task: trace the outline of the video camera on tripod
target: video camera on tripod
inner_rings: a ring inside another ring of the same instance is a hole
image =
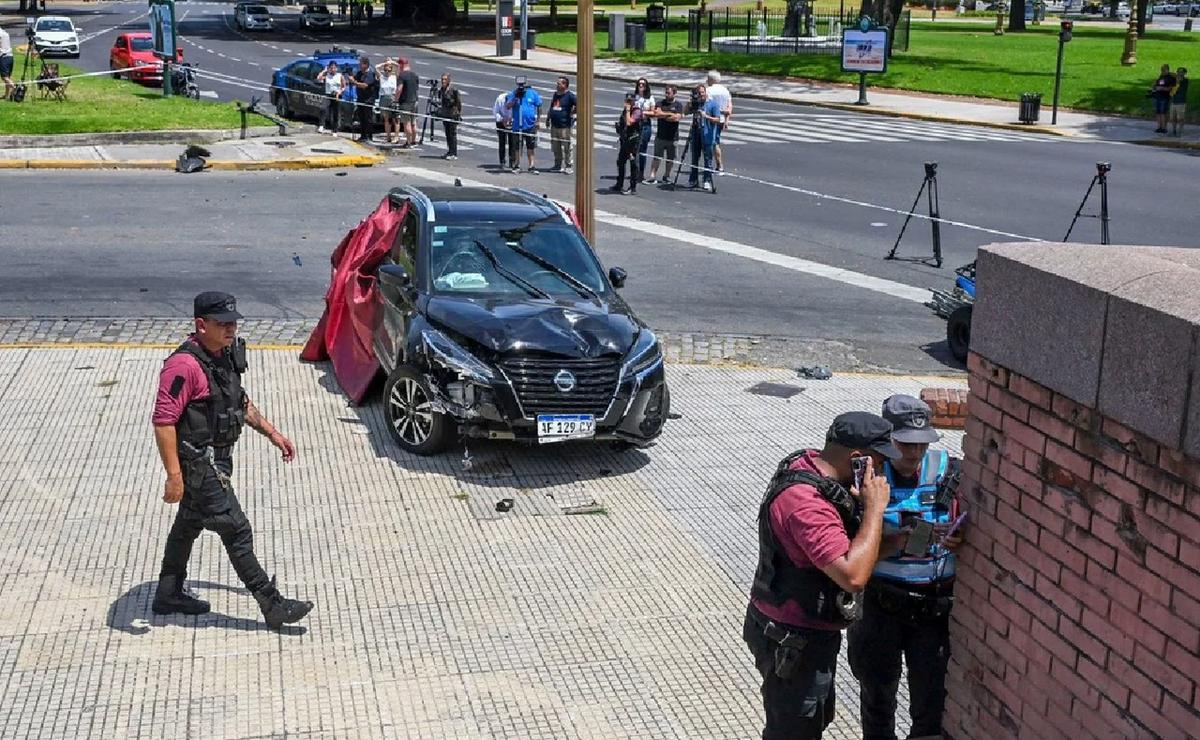
[[[440,111],[440,101],[441,95],[440,80],[432,77],[429,81],[429,85],[427,94],[425,114],[422,121],[419,143],[423,144],[425,140],[427,129],[429,134],[429,140],[434,142],[435,138],[436,126],[433,125],[433,117],[435,113]]]
[[[34,27],[35,19],[27,16],[26,20],[25,35],[27,40],[22,73],[20,81],[15,84],[9,96],[10,100],[15,103],[23,102],[27,93],[27,87],[26,83],[29,78],[30,65],[35,46],[34,42],[35,32]]]

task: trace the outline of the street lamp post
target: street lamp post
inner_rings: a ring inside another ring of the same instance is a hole
[[[1135,1],[1131,6],[1129,21],[1125,41],[1123,53],[1121,59],[1121,64],[1127,66],[1133,66],[1137,64],[1136,48],[1138,35],[1137,30],[1137,4]]]
[[[593,79],[594,33],[593,0],[579,0],[577,8],[577,114],[575,208],[581,229],[589,243],[595,244],[594,198],[593,185],[594,137],[594,83]]]

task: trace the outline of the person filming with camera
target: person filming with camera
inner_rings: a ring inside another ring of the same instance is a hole
[[[512,112],[512,135],[509,140],[509,159],[510,169],[514,172],[519,171],[520,151],[523,147],[527,152],[529,174],[537,174],[534,165],[535,153],[540,122],[542,100],[536,90],[528,87],[526,77],[519,75],[516,79],[517,86],[506,101],[506,105]]]
[[[634,93],[628,93],[625,98],[622,111],[615,125],[619,141],[618,157],[617,161],[618,173],[616,184],[611,188],[613,192],[624,194],[635,194],[641,175],[638,158],[639,146],[642,134],[644,113],[638,102]],[[628,191],[624,189],[626,162],[630,168],[630,183]]]
[[[692,92],[691,99],[684,113],[692,114],[692,123],[689,133],[689,140],[691,169],[689,176],[689,187],[698,188],[701,180],[698,165],[699,159],[703,156],[704,165],[703,176],[703,189],[710,192],[714,191],[712,181],[714,150],[717,128],[721,121],[721,111],[717,102],[708,98],[706,85],[698,85]]]
[[[835,714],[835,675],[843,630],[861,616],[862,595],[881,550],[884,514],[891,493],[886,479],[877,472],[885,461],[902,457],[892,440],[892,425],[881,417],[863,412],[849,412],[836,417],[827,431],[823,449],[799,449],[780,462],[760,506],[758,517],[759,556],[742,633],[762,677],[761,692],[766,718],[762,740],[819,740]]]
[[[462,106],[460,90],[452,85],[452,79],[450,73],[444,73],[441,78],[441,82],[438,92],[438,115],[441,120],[446,137],[447,145],[447,151],[443,158],[449,160],[457,160],[457,129],[462,116]]]

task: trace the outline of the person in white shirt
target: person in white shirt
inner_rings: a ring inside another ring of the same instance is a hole
[[[9,34],[0,26],[0,77],[3,81],[5,86],[5,92],[4,99],[9,99],[14,88],[11,77],[14,65],[14,57]]]
[[[648,147],[652,138],[653,130],[653,115],[656,105],[656,100],[652,93],[648,81],[644,78],[639,78],[635,86],[634,97],[634,104],[642,111],[637,174],[639,179],[644,177]]]
[[[724,173],[722,152],[720,144],[722,131],[728,127],[732,112],[732,97],[727,87],[720,83],[721,77],[720,73],[714,69],[707,73],[707,87],[709,99],[716,102],[721,111],[721,122],[717,127],[714,148],[715,167],[718,173]]]
[[[508,141],[511,132],[513,111],[507,104],[508,92],[501,92],[497,97],[494,104],[493,111],[498,139],[499,166],[503,169],[506,165],[506,154]]]
[[[396,105],[397,79],[397,65],[390,57],[377,66],[379,85],[379,92],[378,105],[382,116],[385,136],[385,141],[389,143],[399,143],[401,128],[397,117],[398,109]]]
[[[327,67],[317,75],[317,82],[324,84],[324,91],[327,98],[327,104],[318,127],[318,133],[323,133],[327,131],[336,137],[339,129],[339,115],[340,97],[346,86],[346,82],[335,61],[330,61]]]

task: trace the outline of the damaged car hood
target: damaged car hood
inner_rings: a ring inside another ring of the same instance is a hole
[[[533,299],[515,302],[508,298],[502,301],[461,297],[436,296],[430,299],[426,313],[431,321],[468,338],[497,353],[518,352],[541,352],[576,357],[595,357],[612,353],[624,355],[631,347],[640,330],[640,324],[620,302],[599,306],[592,302]]]

